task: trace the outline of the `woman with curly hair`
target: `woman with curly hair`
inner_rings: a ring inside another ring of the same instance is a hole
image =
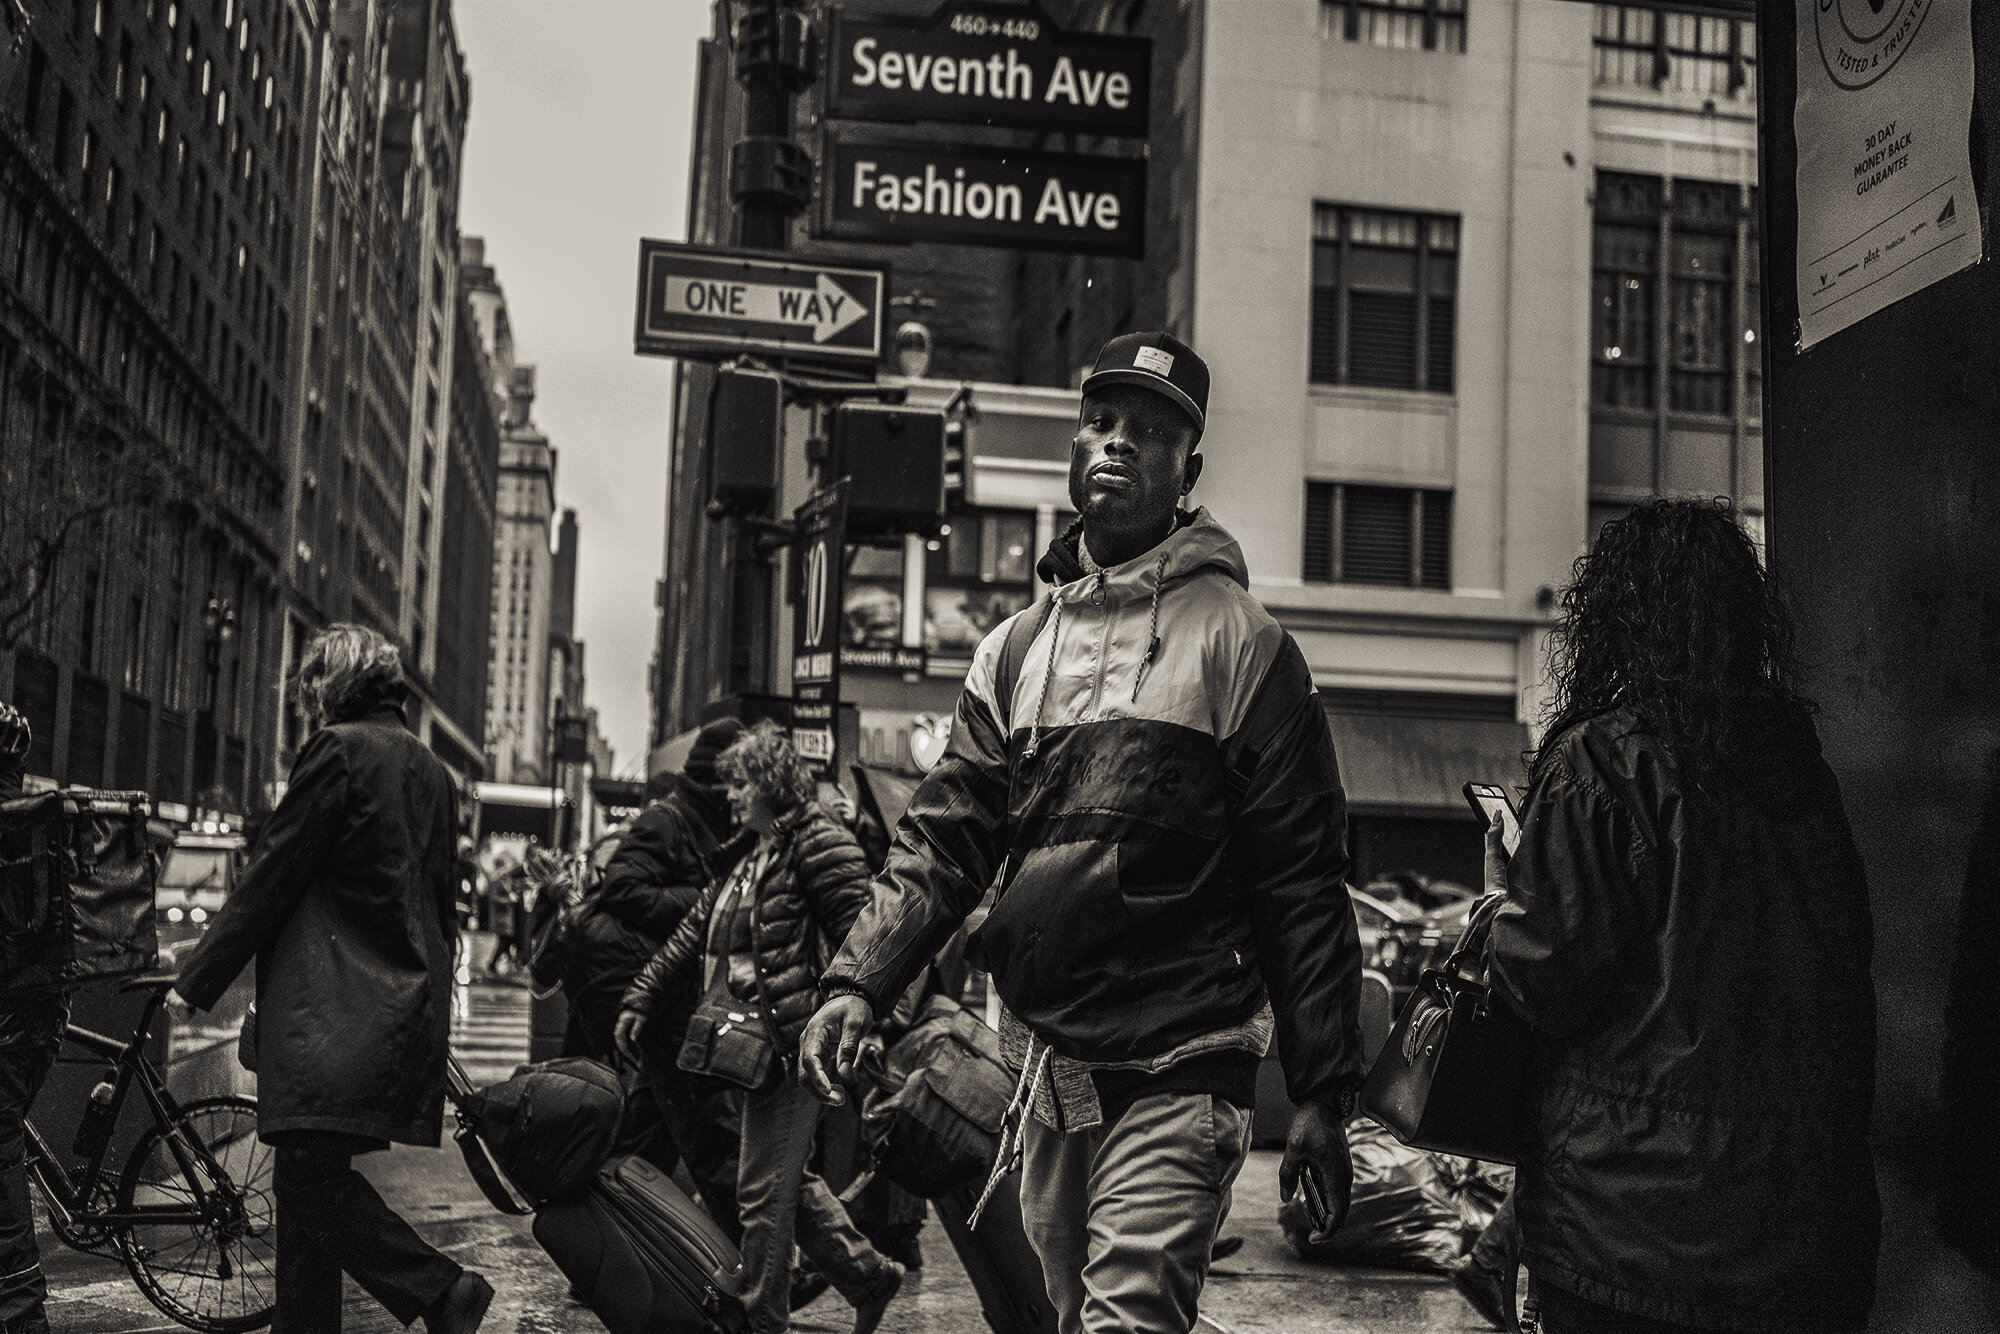
[[[1552,641],[1549,725],[1531,765],[1518,845],[1510,862],[1496,826],[1487,834],[1488,887],[1509,895],[1491,934],[1490,977],[1496,995],[1531,1025],[1536,1046],[1515,1205],[1546,1332],[1710,1330],[1829,1334],[1863,1329],[1872,1303],[1879,1210],[1868,1141],[1875,1043],[1869,894],[1834,776],[1821,755],[1810,704],[1800,693],[1788,611],[1726,502],[1664,499],[1605,525],[1594,550],[1578,561]]]
[[[776,1055],[766,1078],[745,1077],[736,1193],[746,1277],[742,1298],[752,1334],[776,1334],[788,1328],[793,1243],[856,1309],[855,1334],[870,1334],[901,1285],[904,1269],[879,1255],[853,1226],[836,1196],[806,1169],[821,1104],[796,1080],[799,1037],[816,1007],[819,976],[870,898],[866,860],[851,833],[815,804],[815,784],[783,732],[767,719],[750,729],[719,755],[715,765],[743,831],[716,860],[734,868],[715,880],[626,992],[615,1033],[618,1047],[636,1061],[674,1059],[645,1041],[645,1028],[677,997],[696,991],[721,1001],[729,1023],[761,1026]],[[699,1010],[677,1064],[701,1069],[700,1055],[710,1050]]]

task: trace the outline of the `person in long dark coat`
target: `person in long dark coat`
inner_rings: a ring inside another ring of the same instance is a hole
[[[320,632],[303,652],[298,692],[318,727],[301,749],[284,798],[270,818],[244,876],[182,968],[176,990],[195,1009],[210,1009],[252,958],[258,967],[253,1048],[259,1077],[259,1135],[277,1149],[278,1281],[276,1326],[286,1334],[338,1334],[343,1270],[405,1325],[422,1316],[431,1334],[472,1334],[493,1295],[490,1284],[426,1244],[351,1165],[351,1157],[399,1143],[434,1147],[440,1142],[455,944],[456,793],[451,774],[407,729],[401,710],[404,690],[397,648],[371,629],[342,623]]]

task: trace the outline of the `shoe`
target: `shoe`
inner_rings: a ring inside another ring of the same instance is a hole
[[[472,1270],[462,1272],[445,1294],[423,1317],[428,1334],[473,1334],[480,1326],[494,1295],[494,1290],[484,1277]]]
[[[906,1271],[901,1264],[893,1260],[885,1260],[882,1271],[875,1282],[873,1292],[855,1305],[856,1316],[852,1334],[872,1334],[879,1325],[888,1306],[902,1286]]]
[[[796,1263],[792,1273],[789,1300],[789,1310],[793,1312],[801,1311],[830,1289],[830,1280],[802,1259]]]
[[[1470,1305],[1494,1328],[1513,1334],[1518,1330],[1514,1310],[1514,1286],[1511,1273],[1507,1275],[1479,1264],[1470,1254],[1451,1265],[1449,1276],[1454,1286]]]
[[[1244,1237],[1237,1235],[1217,1237],[1211,1248],[1211,1263],[1219,1262],[1236,1254],[1244,1246]]]

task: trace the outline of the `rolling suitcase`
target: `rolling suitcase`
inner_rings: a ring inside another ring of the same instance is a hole
[[[1018,1168],[1001,1182],[987,1203],[976,1232],[967,1223],[984,1182],[975,1183],[948,1191],[932,1200],[951,1243],[978,1296],[987,1323],[996,1334],[1055,1334],[1058,1319],[1047,1294],[1040,1262],[1025,1234],[1019,1201],[1020,1176]]]
[[[607,1162],[590,1189],[569,1203],[547,1205],[536,1214],[532,1234],[570,1282],[576,1294],[597,1314],[611,1334],[673,1334],[739,1330],[743,1325],[736,1299],[744,1275],[737,1250],[711,1219],[660,1170],[634,1155]]]

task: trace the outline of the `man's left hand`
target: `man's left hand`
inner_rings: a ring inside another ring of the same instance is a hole
[[[1325,1230],[1314,1233],[1309,1240],[1322,1243],[1338,1230],[1348,1213],[1353,1181],[1353,1170],[1344,1121],[1337,1110],[1322,1103],[1309,1101],[1299,1106],[1293,1116],[1279,1170],[1280,1202],[1291,1199],[1300,1187],[1300,1178],[1307,1164],[1315,1166],[1323,1186],[1329,1216]]]

